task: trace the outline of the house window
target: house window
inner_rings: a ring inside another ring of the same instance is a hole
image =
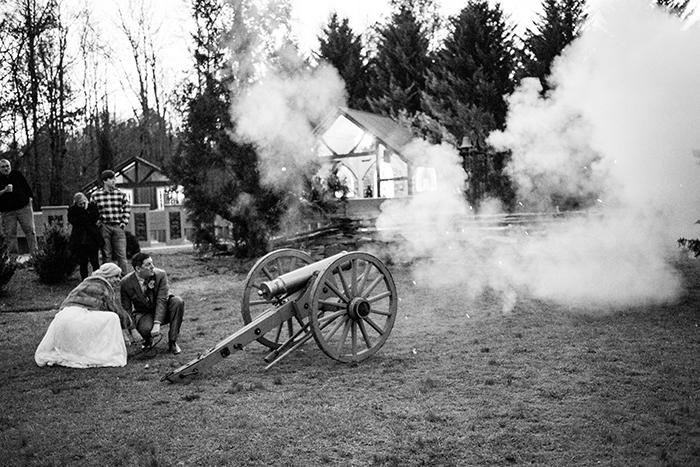
[[[415,190],[417,193],[427,191],[435,191],[437,188],[437,174],[435,168],[431,167],[417,167],[415,171]]]
[[[133,205],[133,200],[134,198],[133,193],[133,189],[129,189],[121,188],[119,190],[126,194],[127,200],[129,205]]]
[[[346,166],[341,164],[337,170],[337,175],[339,180],[348,188],[347,197],[352,199],[358,195],[358,182],[357,178],[353,172]]]
[[[166,187],[161,187],[157,188],[157,209],[163,209],[167,206],[176,205],[181,205],[184,199],[184,188],[181,186],[177,186],[176,188]]]
[[[386,198],[391,198],[395,197],[395,188],[394,173],[393,168],[390,162],[385,162],[384,160],[380,160],[380,186],[379,190],[381,197]]]

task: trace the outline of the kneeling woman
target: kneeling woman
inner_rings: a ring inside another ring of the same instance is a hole
[[[126,366],[127,352],[125,341],[140,340],[140,336],[133,326],[130,318],[117,300],[114,288],[120,281],[121,269],[113,263],[105,263],[70,292],[60,307],[35,353],[35,361],[39,366],[50,365],[58,365],[77,368],[102,367]]]

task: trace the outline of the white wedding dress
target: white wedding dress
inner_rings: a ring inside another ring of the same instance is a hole
[[[48,328],[44,337],[35,352],[35,360],[38,366],[55,365],[76,368],[105,367],[122,367],[126,365],[127,359],[127,351],[120,325],[119,317],[116,313],[105,311],[92,311],[79,306],[68,306],[57,313]]]

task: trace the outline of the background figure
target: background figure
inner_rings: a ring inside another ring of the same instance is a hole
[[[104,242],[97,223],[99,216],[98,207],[93,203],[89,203],[87,198],[83,193],[79,192],[74,195],[73,204],[68,210],[67,214],[67,218],[72,227],[70,238],[70,247],[71,251],[79,263],[81,281],[88,277],[88,262],[92,267],[93,272],[99,268],[99,260],[98,256],[100,248]]]
[[[116,176],[112,170],[106,170],[101,173],[101,179],[103,183],[103,187],[92,194],[92,201],[98,206],[100,231],[104,240],[103,251],[103,260],[106,262],[115,260],[122,271],[127,271],[126,250],[126,239],[125,228],[130,219],[129,203],[125,193],[116,188]]]
[[[140,341],[140,336],[135,330],[129,315],[124,311],[116,297],[114,288],[120,281],[121,269],[113,263],[106,263],[74,288],[64,300],[35,353],[35,361],[39,366],[56,365],[79,368],[110,366],[125,366],[127,358],[126,341]]]
[[[160,326],[169,324],[169,351],[174,354],[179,354],[181,350],[177,342],[184,314],[184,302],[180,297],[170,294],[167,276],[164,270],[155,268],[152,259],[148,254],[140,252],[133,255],[132,264],[134,271],[125,276],[121,283],[121,302],[125,310],[130,313],[138,331],[145,341],[145,348],[151,347],[154,337],[160,335]]]
[[[30,254],[37,252],[37,244],[32,205],[34,194],[24,176],[18,170],[12,170],[10,162],[6,159],[0,159],[0,214],[2,218],[2,226],[8,242],[9,252],[18,254],[17,231],[17,224],[19,223],[26,237]]]

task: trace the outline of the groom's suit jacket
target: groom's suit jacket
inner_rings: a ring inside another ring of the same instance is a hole
[[[135,272],[133,271],[123,278],[120,284],[122,305],[125,310],[130,313],[136,322],[136,314],[154,314],[154,321],[164,322],[166,314],[169,295],[169,288],[167,276],[164,270],[155,268],[152,276],[146,279],[147,289],[145,293],[142,289],[137,276]]]

